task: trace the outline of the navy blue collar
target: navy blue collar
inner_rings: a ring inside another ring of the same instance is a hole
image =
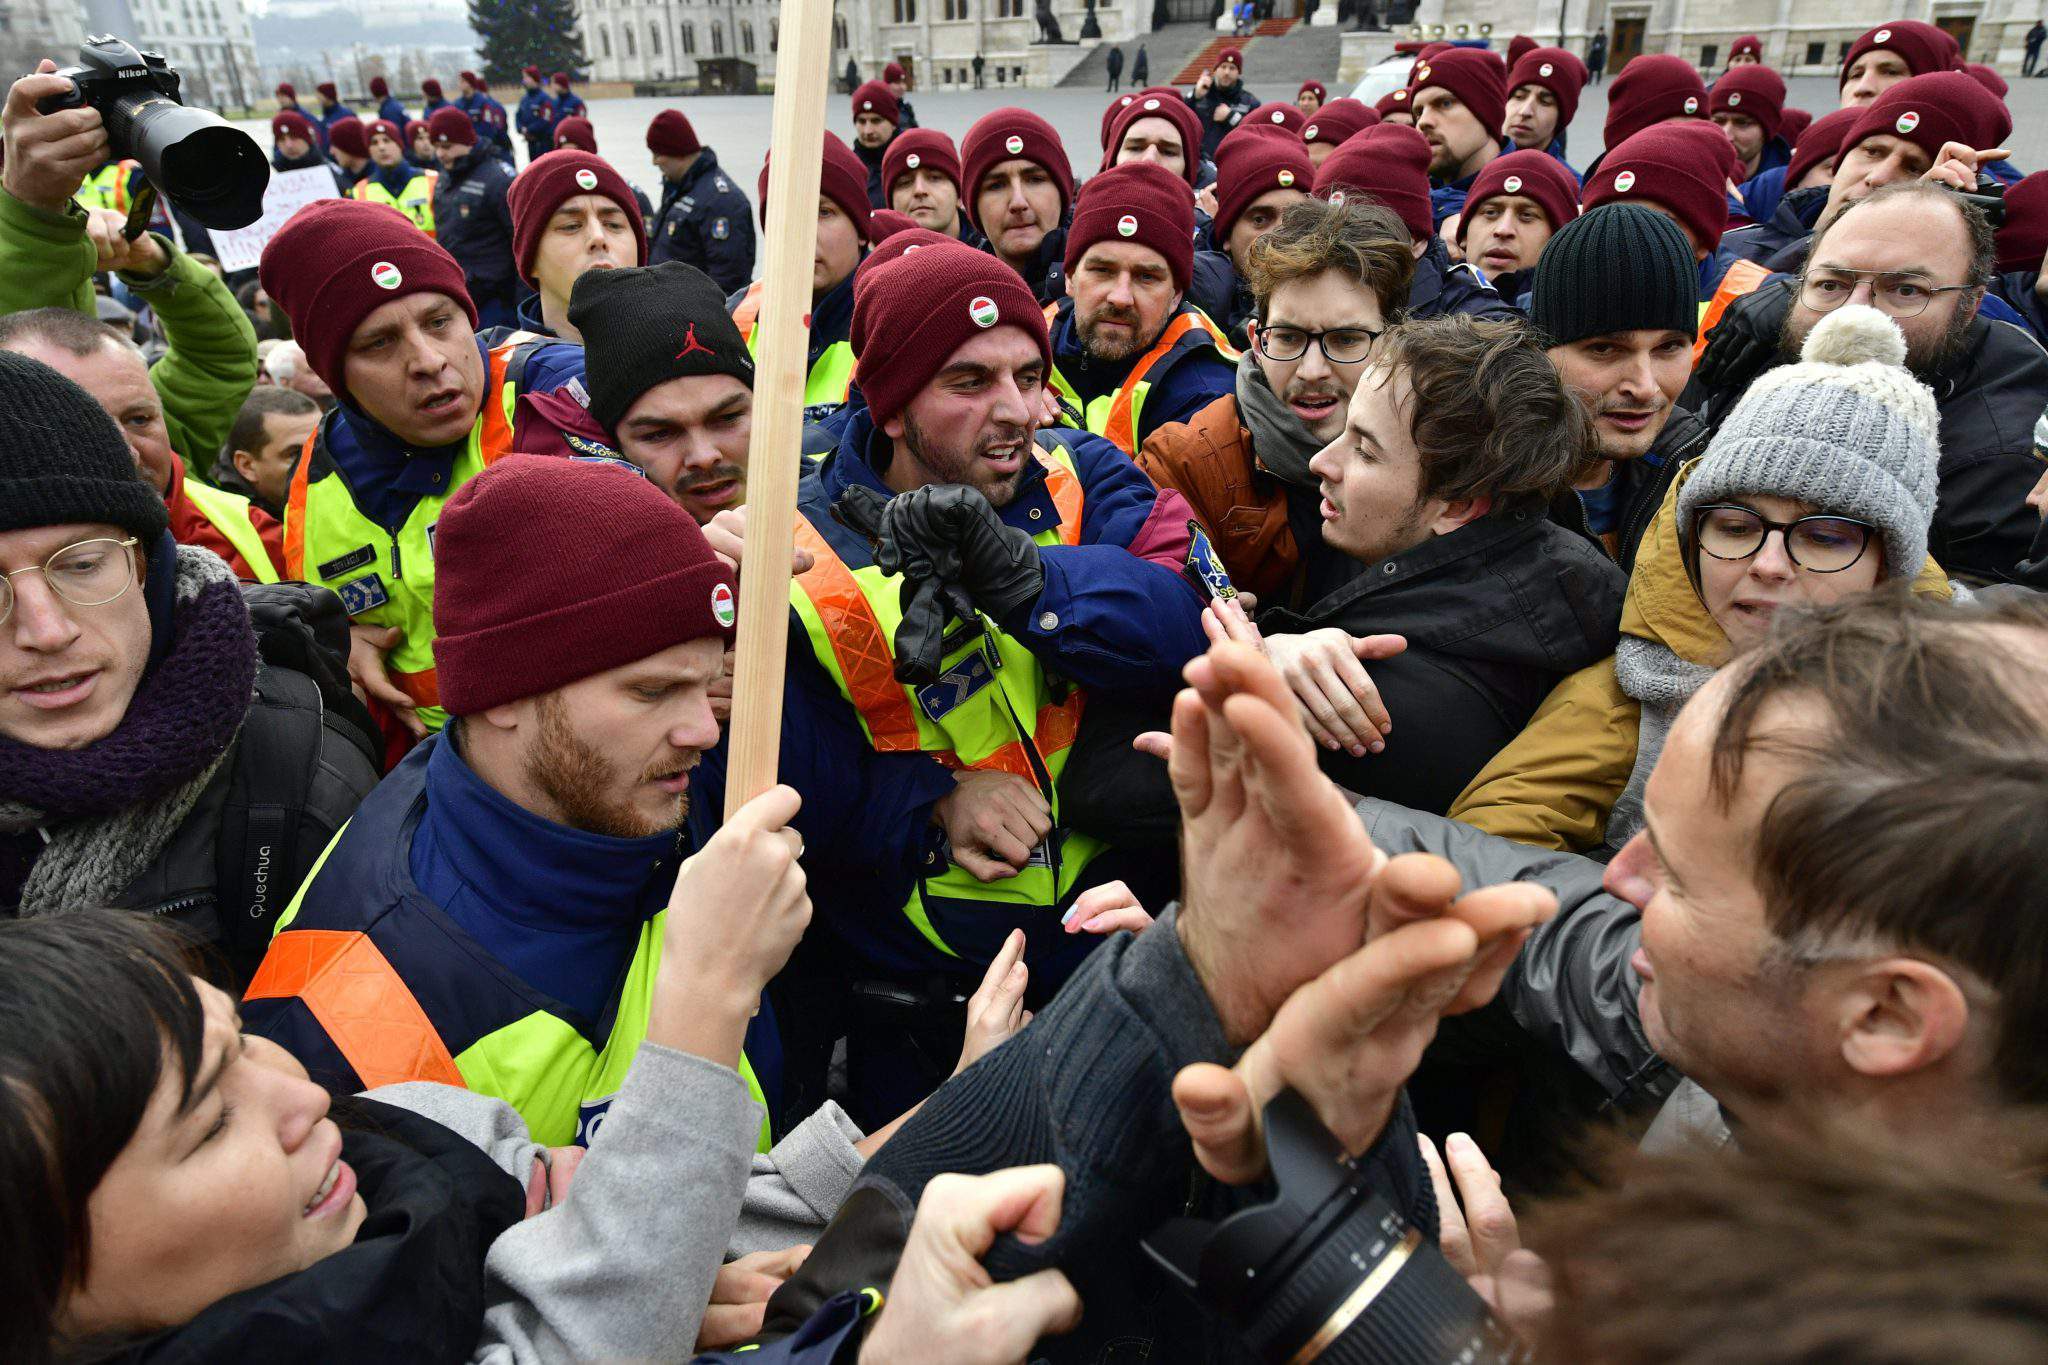
[[[568,828],[526,810],[489,785],[470,767],[446,735],[433,740],[426,773],[426,809],[414,840],[429,839],[434,851],[475,894],[475,901],[521,928],[560,933],[638,926],[665,905],[678,859],[679,834],[672,832],[636,839],[616,838]]]

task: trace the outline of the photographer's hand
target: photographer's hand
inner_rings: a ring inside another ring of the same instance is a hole
[[[62,110],[46,115],[37,112],[37,101],[68,92],[73,83],[55,75],[56,63],[45,58],[34,73],[20,78],[11,86],[3,114],[5,129],[5,167],[0,172],[0,183],[13,197],[30,206],[54,214],[62,214],[84,179],[111,156],[109,140],[98,110],[88,107]]]
[[[1966,193],[1975,193],[1980,168],[1994,162],[2007,159],[2011,153],[2005,148],[1978,150],[1958,142],[1945,142],[1930,168],[1920,176],[1921,180],[1936,183]]]
[[[1266,1162],[1258,1119],[1268,1101],[1286,1087],[1300,1092],[1348,1153],[1360,1154],[1378,1140],[1398,1096],[1444,1016],[1469,1010],[1489,1000],[1528,933],[1555,911],[1555,898],[1544,888],[1522,883],[1485,888],[1458,899],[1459,879],[1448,863],[1428,855],[1408,855],[1391,861],[1374,884],[1372,920],[1385,927],[1369,944],[1294,993],[1233,1069],[1200,1063],[1177,1076],[1173,1093],[1198,1158],[1209,1174],[1226,1183],[1244,1183],[1264,1175]]]
[[[1434,1190],[1439,1219],[1439,1247],[1447,1260],[1515,1331],[1533,1340],[1541,1331],[1554,1303],[1549,1268],[1540,1257],[1522,1247],[1519,1226],[1495,1172],[1471,1138],[1455,1133],[1449,1137],[1442,1157],[1426,1135],[1418,1135],[1418,1144]]]
[[[171,262],[168,253],[152,233],[143,232],[131,241],[125,234],[127,215],[111,209],[87,209],[87,234],[98,254],[97,270],[122,272],[134,276],[153,278],[166,270]]]

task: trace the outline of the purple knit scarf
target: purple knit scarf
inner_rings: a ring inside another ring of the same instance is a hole
[[[40,812],[47,823],[105,814],[159,798],[205,771],[232,741],[252,702],[257,656],[255,638],[240,589],[223,564],[219,575],[193,568],[187,554],[181,552],[170,651],[143,680],[118,727],[106,737],[80,750],[46,750],[0,736],[0,802],[18,802]]]

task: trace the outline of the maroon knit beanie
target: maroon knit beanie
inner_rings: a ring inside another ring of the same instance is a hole
[[[1105,108],[1101,117],[1099,135],[1102,148],[1106,151],[1109,144],[1110,129],[1118,115],[1137,98],[1138,92],[1134,92],[1117,96]]]
[[[1349,138],[1316,172],[1315,196],[1338,204],[1347,196],[1361,193],[1391,209],[1418,242],[1428,241],[1434,230],[1428,171],[1431,156],[1428,142],[1410,126],[1382,124]]]
[[[1304,81],[1298,89],[1296,97],[1298,101],[1300,95],[1313,92],[1320,104],[1328,100],[1327,90],[1323,82],[1311,79]]]
[[[1703,121],[1646,128],[1607,152],[1585,184],[1580,198],[1586,211],[1613,200],[1638,200],[1661,207],[1690,229],[1697,242],[1711,251],[1718,245],[1727,225],[1728,202],[1725,183],[1731,143],[1716,127]]]
[[[458,81],[467,87],[479,90],[484,88],[483,83],[474,71],[463,70],[459,74]]]
[[[1507,72],[1498,54],[1483,49],[1453,48],[1417,64],[1415,78],[1410,87],[1411,102],[1428,88],[1440,88],[1449,92],[1473,114],[1483,128],[1498,141],[1505,115]]]
[[[1880,134],[1904,138],[1924,150],[1930,158],[1938,157],[1942,143],[1955,141],[1977,150],[2000,147],[2013,128],[2008,106],[1962,71],[1942,71],[1908,78],[1889,87],[1861,111],[1862,115],[1841,142],[1843,151],[1856,146],[1866,138]]]
[[[1563,132],[1575,117],[1581,93],[1588,76],[1585,66],[1577,56],[1562,48],[1536,47],[1527,52],[1514,63],[1506,82],[1509,95],[1524,85],[1535,85],[1550,91],[1556,99],[1559,108],[1558,131]]]
[[[1433,41],[1420,48],[1411,64],[1404,86],[1412,91],[1420,68],[1432,58],[1443,52],[1452,50],[1455,44],[1445,41]]]
[[[944,175],[953,183],[957,194],[961,188],[961,166],[959,156],[952,139],[943,132],[928,128],[913,128],[900,133],[890,142],[883,155],[880,181],[886,199],[898,177],[917,169],[932,169]]]
[[[881,78],[885,84],[891,82],[902,82],[907,83],[904,69],[900,63],[892,61],[885,65]]]
[[[1202,152],[1203,131],[1200,120],[1194,109],[1176,95],[1148,95],[1140,97],[1122,111],[1112,123],[1101,168],[1106,171],[1116,164],[1116,158],[1131,127],[1144,118],[1162,118],[1173,124],[1181,138],[1184,164],[1182,177],[1191,188],[1198,176]]]
[[[1377,101],[1374,107],[1375,113],[1383,120],[1394,114],[1412,114],[1409,104],[1410,92],[1408,88],[1402,87],[1390,92]]]
[[[1002,323],[1019,327],[1034,341],[1049,369],[1052,358],[1044,311],[1017,273],[994,256],[953,240],[930,243],[907,243],[899,257],[871,270],[856,286],[851,336],[857,355],[855,379],[878,427],[896,416],[967,341]],[[1154,166],[1140,167],[1162,178],[1185,199],[1179,183]],[[910,236],[903,232],[892,243]]]
[[[871,207],[866,192],[866,168],[859,158],[842,140],[828,131],[823,134],[820,194],[831,201],[851,220],[864,242]],[[765,230],[771,153],[764,161],[757,183],[757,216]]]
[[[540,69],[535,65],[528,65],[522,68],[522,76],[527,79],[531,79],[538,83],[542,79]]]
[[[444,506],[435,532],[434,649],[441,704],[453,715],[468,715],[544,693],[698,639],[733,640],[737,611],[736,580],[689,514],[640,474],[616,462],[515,454],[504,456],[459,489]],[[632,546],[630,573],[622,571],[617,549]]]
[[[1630,61],[1608,90],[1609,105],[1603,132],[1605,148],[1611,149],[1643,129],[1669,119],[1685,117],[1707,118],[1708,94],[1698,71],[1681,56],[1654,53]]]
[[[330,148],[353,156],[368,159],[367,133],[362,122],[356,118],[345,118],[335,121],[328,129]]]
[[[465,286],[463,271],[450,254],[395,208],[348,198],[321,199],[298,209],[266,244],[258,267],[262,289],[285,313],[311,367],[337,395],[346,396],[343,369],[349,340],[366,316],[393,300],[420,293],[442,294],[460,304],[475,327],[478,315]]]
[[[1729,55],[1731,62],[1734,58],[1746,55],[1753,57],[1760,63],[1763,56],[1761,39],[1755,34],[1745,34],[1736,39],[1730,49]]]
[[[2048,252],[2048,171],[2032,173],[2007,188],[2003,200],[2005,212],[2004,222],[1995,235],[1998,271],[2039,271]]]
[[[1760,65],[1745,65],[1728,69],[1716,81],[1711,91],[1708,108],[1710,116],[1723,113],[1746,115],[1761,125],[1767,141],[1780,135],[1786,96],[1785,82],[1772,68]]]
[[[1794,145],[1784,184],[1786,191],[1791,192],[1815,165],[1838,157],[1844,140],[1863,114],[1865,106],[1857,105],[1834,110],[1816,120],[1801,133]]]
[[[853,275],[853,289],[856,305],[867,280],[882,267],[926,247],[960,244],[958,239],[922,227],[906,217],[888,210],[876,210],[873,216],[887,215],[891,219],[902,219],[907,226],[894,227],[883,237],[875,238],[876,245],[864,256]],[[871,318],[856,310],[850,325],[849,342],[856,356],[866,349],[865,327]]]
[[[891,209],[875,209],[870,211],[867,223],[867,239],[874,248],[896,235],[911,230],[921,230],[916,221],[907,215]],[[872,249],[856,268],[855,275],[857,288],[860,270],[876,258],[877,252]]]
[[[563,91],[568,91],[571,81],[569,73],[559,71],[554,73],[551,78],[552,84]]]
[[[1248,126],[1273,127],[1282,128],[1298,137],[1309,118],[1293,101],[1267,101],[1258,106],[1252,113],[1244,117],[1234,132]]]
[[[403,144],[408,151],[412,150],[412,146],[416,136],[420,132],[428,130],[428,125],[424,120],[414,119],[407,119],[404,130]]]
[[[308,117],[296,109],[283,109],[274,114],[270,124],[274,140],[288,134],[317,145],[317,128]]]
[[[369,121],[365,126],[365,137],[366,149],[368,143],[380,134],[390,138],[404,151],[406,143],[402,130],[390,120],[379,118]]]
[[[1851,68],[1865,53],[1880,49],[1893,52],[1903,60],[1911,74],[1916,76],[1956,69],[1961,63],[1960,47],[1954,37],[1932,24],[1910,19],[1896,19],[1868,31],[1852,42],[1841,64],[1837,87],[1845,85]]]
[[[444,97],[443,85],[437,79],[431,78],[422,79],[421,86],[422,94],[430,98],[439,99]]]
[[[1242,50],[1236,47],[1227,47],[1219,51],[1212,63],[1211,70],[1226,63],[1234,65],[1242,72],[1244,65],[1244,60]]]
[[[1380,121],[1380,114],[1370,106],[1350,97],[1340,97],[1325,103],[1302,127],[1302,137],[1305,144],[1324,144],[1338,146],[1355,134],[1377,125]]]
[[[655,115],[647,128],[646,145],[650,151],[659,155],[681,157],[691,155],[701,150],[701,145],[692,125],[683,113],[674,109],[665,109]]]
[[[975,206],[984,176],[996,166],[1010,159],[1026,159],[1044,168],[1059,188],[1062,216],[1073,202],[1073,175],[1058,133],[1046,120],[1022,108],[1004,107],[983,116],[972,125],[961,142],[963,206],[971,223],[981,228]]]
[[[467,113],[449,104],[435,111],[428,120],[430,138],[437,146],[443,143],[460,146],[474,146],[477,141],[475,126]]]
[[[338,88],[334,82],[320,82],[316,88],[319,94],[330,103],[339,103]]]
[[[1516,34],[1511,37],[1506,49],[1506,61],[1511,70],[1517,66],[1525,55],[1541,46],[1539,40],[1524,34]]]
[[[648,252],[644,223],[631,188],[610,164],[592,153],[565,148],[552,151],[532,160],[513,180],[507,198],[513,226],[513,259],[521,280],[538,288],[532,274],[533,259],[552,214],[569,198],[584,194],[601,194],[616,203],[632,225],[637,251],[636,259],[622,264],[637,266],[645,263]]]
[[[282,82],[275,88],[275,94],[281,98],[297,99],[294,85],[289,82]]]
[[[390,92],[387,80],[382,76],[375,76],[369,80],[369,90],[371,95],[379,100],[389,97]]]
[[[1988,91],[2003,101],[2009,93],[2009,84],[1991,67],[1982,63],[1967,63],[1962,69]]]
[[[571,116],[560,121],[554,129],[554,146],[558,149],[574,149],[595,155],[597,150],[594,128],[587,118],[580,116]]]
[[[1499,196],[1521,196],[1534,201],[1542,208],[1554,233],[1575,219],[1580,211],[1578,185],[1570,170],[1544,150],[1525,149],[1497,157],[1478,173],[1467,195],[1458,227],[1458,241],[1464,241],[1466,226],[1485,200]]]
[[[855,117],[866,112],[881,116],[894,126],[899,123],[900,111],[897,99],[884,82],[871,80],[858,87],[852,95],[851,102],[852,111]]]
[[[1211,239],[1219,250],[1224,250],[1236,221],[1257,198],[1278,189],[1294,189],[1306,196],[1312,190],[1316,174],[1301,143],[1278,126],[1251,127],[1248,123],[1224,139],[1217,152],[1216,207],[1211,226]]]
[[[1073,277],[1087,248],[1099,242],[1130,242],[1153,249],[1168,263],[1176,289],[1184,294],[1190,283],[1193,261],[1193,206],[1186,182],[1153,162],[1131,162],[1103,171],[1083,184],[1067,236],[1064,260],[1066,275]]]
[[[1786,106],[1782,111],[1778,136],[1789,145],[1794,145],[1807,128],[1811,126],[1814,120],[1811,112],[1792,106]]]

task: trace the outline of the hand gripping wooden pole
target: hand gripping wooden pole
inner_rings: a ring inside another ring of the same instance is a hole
[[[808,360],[811,290],[826,100],[829,94],[832,0],[783,0],[766,205],[766,255],[758,334],[746,510],[745,552],[740,575],[734,694],[724,815],[776,783],[789,611],[789,584]]]

